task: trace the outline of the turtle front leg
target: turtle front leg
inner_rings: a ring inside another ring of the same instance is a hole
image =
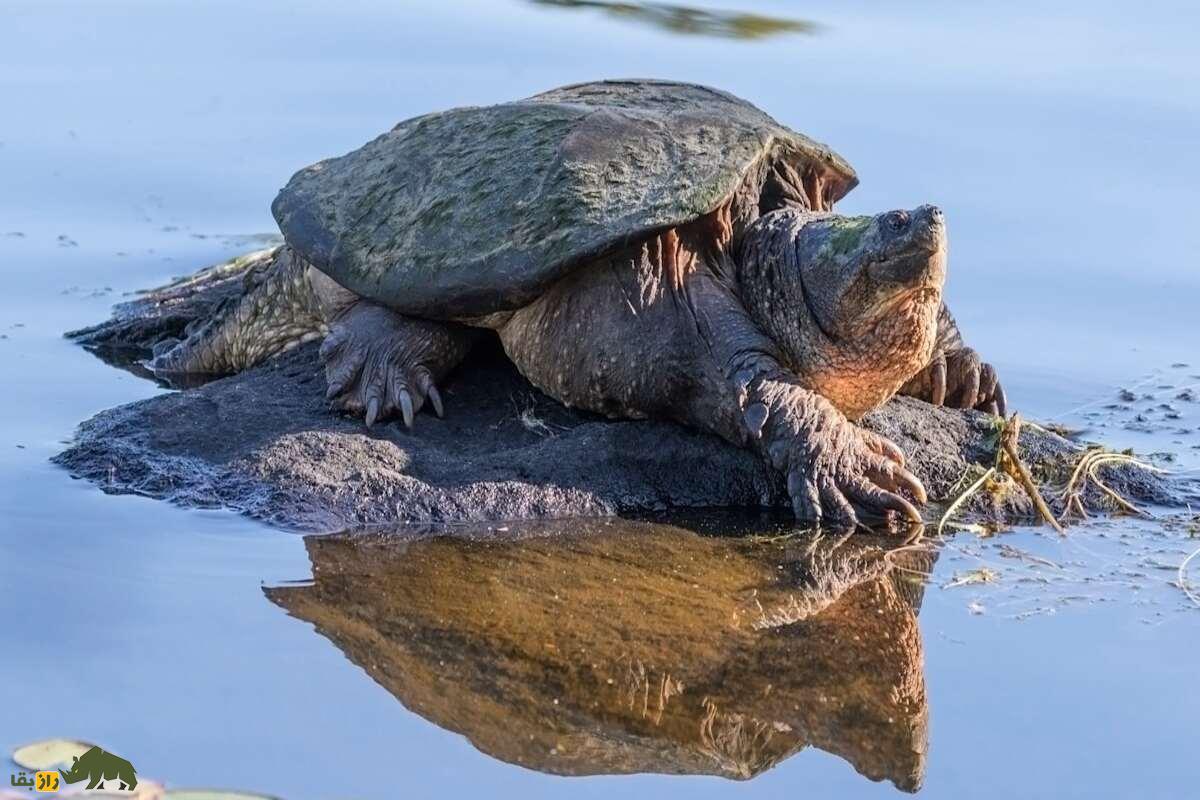
[[[995,369],[991,364],[983,362],[978,353],[964,344],[960,329],[944,303],[939,311],[937,339],[932,362],[899,389],[900,394],[913,396],[939,406],[980,410],[995,415],[1005,416],[1007,409],[1006,396]]]
[[[905,455],[890,441],[849,421],[835,406],[823,397],[802,387],[794,376],[779,368],[761,372],[752,368],[735,377],[744,405],[743,422],[752,442],[774,468],[786,475],[787,487],[795,515],[799,519],[846,529],[858,526],[860,514],[885,519],[895,513],[917,524],[923,519],[911,500],[922,505],[928,498],[920,481],[905,468]]]
[[[369,428],[378,420],[399,416],[410,429],[415,415],[428,401],[439,418],[444,414],[443,402],[436,384],[465,357],[475,339],[475,331],[464,326],[407,317],[376,303],[360,300],[347,308],[331,321],[329,334],[320,348],[320,358],[325,368],[328,387],[327,397],[336,409],[363,415]]]
[[[805,387],[800,377],[782,365],[774,344],[759,331],[738,301],[714,281],[699,278],[691,291],[692,307],[696,309],[697,330],[706,343],[705,350],[715,358],[723,387],[713,387],[713,393],[730,399],[731,415],[719,415],[704,426],[728,439],[756,449],[771,466],[783,473],[796,518],[841,529],[855,529],[861,517],[888,518],[897,515],[917,524],[923,520],[916,506],[926,502],[927,494],[919,479],[906,469],[904,453],[892,442],[855,424],[822,395]]]

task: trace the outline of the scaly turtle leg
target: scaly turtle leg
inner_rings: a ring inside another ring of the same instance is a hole
[[[157,348],[150,365],[155,374],[168,379],[178,376],[210,375],[215,376],[239,372],[302,343],[320,338],[324,333],[324,310],[321,298],[311,282],[310,273],[315,273],[287,247],[280,247],[268,267],[248,277],[249,284],[244,294],[220,307],[212,318],[193,331],[181,342],[170,341]]]
[[[861,516],[887,518],[895,515],[917,524],[923,519],[915,504],[924,504],[928,497],[922,484],[906,467],[905,454],[889,440],[854,424],[827,399],[805,387],[803,380],[780,363],[777,347],[760,332],[741,305],[716,282],[700,276],[690,294],[697,311],[698,330],[729,385],[736,404],[736,429],[713,428],[730,440],[741,440],[760,452],[766,461],[786,476],[787,488],[796,518],[845,530],[857,527]]]
[[[939,311],[937,340],[932,362],[900,388],[899,393],[916,397],[936,405],[944,405],[951,408],[970,408],[1005,417],[1007,409],[1006,395],[993,366],[983,361],[975,350],[965,346],[959,328],[944,303]]]
[[[416,413],[428,402],[439,417],[444,415],[443,402],[436,384],[461,361],[475,341],[476,331],[460,325],[407,317],[371,301],[359,300],[331,321],[330,332],[321,347],[320,358],[325,367],[328,387],[327,398],[339,409],[364,416],[369,428],[378,420],[399,415],[410,429]]]

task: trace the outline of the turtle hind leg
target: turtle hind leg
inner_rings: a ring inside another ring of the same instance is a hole
[[[322,303],[310,283],[309,267],[287,247],[281,247],[261,274],[261,278],[243,294],[222,304],[211,318],[196,326],[190,326],[186,338],[178,342],[165,342],[156,347],[149,366],[157,376],[168,379],[199,375],[221,375],[239,372],[304,342],[319,338],[324,332]]]
[[[368,428],[378,420],[399,416],[410,429],[415,415],[428,402],[439,417],[444,413],[443,403],[436,384],[465,357],[475,340],[477,332],[462,325],[407,317],[379,304],[361,300],[340,313],[330,324],[330,332],[321,347],[320,358],[325,367],[328,388],[327,397],[335,408],[364,416]]]

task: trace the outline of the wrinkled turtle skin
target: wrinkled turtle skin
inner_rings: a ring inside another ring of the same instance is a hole
[[[900,391],[945,405],[1003,413],[1005,400],[994,370],[966,345],[942,300],[947,250],[945,217],[934,205],[861,217],[840,217],[831,209],[858,181],[850,165],[827,147],[788,129],[745,101],[705,86],[627,79],[576,85],[497,106],[454,109],[409,120],[353,152],[300,170],[272,204],[286,243],[243,295],[181,341],[159,349],[151,366],[162,376],[234,373],[305,341],[319,338],[332,405],[373,423],[394,416],[410,427],[422,407],[445,413],[439,386],[486,330],[495,331],[508,357],[533,384],[561,402],[616,418],[662,418],[699,428],[756,451],[786,477],[794,511],[802,519],[851,528],[862,517],[919,519],[925,492],[894,445],[853,422]]]

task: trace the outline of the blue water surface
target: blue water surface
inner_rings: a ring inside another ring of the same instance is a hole
[[[872,797],[898,794],[892,784],[867,781],[842,759],[809,748],[750,781],[653,775],[562,778],[502,763],[405,708],[325,639],[263,598],[262,586],[310,577],[303,539],[220,511],[185,511],[143,498],[108,496],[50,464],[78,422],[103,409],[162,391],[64,342],[61,332],[101,320],[122,296],[248,249],[236,236],[273,231],[269,201],[297,168],[356,147],[406,117],[451,106],[494,103],[585,79],[636,76],[683,79],[730,90],[847,156],[863,180],[840,209],[860,213],[935,202],[946,211],[952,240],[948,297],[972,344],[999,368],[1012,403],[1030,417],[1087,427],[1120,386],[1200,385],[1198,180],[1200,175],[1199,11],[1184,2],[914,3],[729,1],[723,9],[813,24],[753,39],[673,30],[658,17],[581,3],[342,0],[338,3],[7,0],[0,9],[0,666],[0,749],[55,735],[94,740],[136,762],[140,774],[178,785],[221,785],[298,798],[369,797]],[[940,587],[978,560],[969,547],[939,560],[920,614],[931,719],[924,797],[1187,798],[1198,792],[1194,745],[1199,715],[1200,612],[1171,581],[1190,544],[1182,532],[1143,578],[1049,601],[1052,613],[1021,614],[1039,605],[1007,589]],[[1075,528],[1067,541],[1031,529],[1006,534],[1012,544],[1095,575],[1139,549],[1136,530],[1104,525]],[[1177,452],[1177,469],[1200,467],[1200,406],[1191,405],[1174,435],[1095,427],[1089,434],[1114,446]]]

